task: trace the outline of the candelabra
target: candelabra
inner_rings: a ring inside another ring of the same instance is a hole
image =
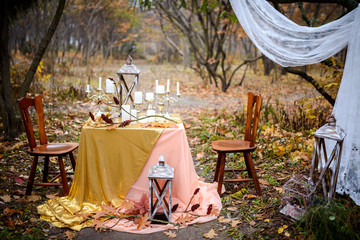
[[[165,92],[167,93],[157,93],[157,95],[156,97],[159,101],[158,105],[159,105],[160,114],[168,118],[172,117],[171,116],[169,112],[169,109],[170,103],[174,103],[179,101],[181,95],[179,94],[181,93],[177,93],[176,98],[170,96],[170,91]],[[166,111],[164,115],[163,113],[163,110],[165,106]]]
[[[101,103],[105,103],[108,104],[111,100],[111,98],[107,95],[104,92],[101,88],[98,88],[96,93],[92,95],[90,95],[90,91],[89,90],[85,92],[88,94],[89,98],[89,100],[94,101],[95,101],[98,106],[98,110],[96,114],[94,115],[99,116],[102,114],[100,106]]]

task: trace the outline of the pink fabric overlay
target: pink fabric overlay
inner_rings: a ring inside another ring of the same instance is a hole
[[[174,176],[172,188],[172,205],[179,204],[177,211],[172,214],[172,222],[176,221],[185,209],[191,198],[196,188],[200,188],[199,193],[195,195],[189,206],[189,210],[193,204],[200,204],[199,208],[193,212],[188,212],[195,215],[196,219],[186,224],[201,223],[216,219],[217,215],[207,215],[207,210],[210,204],[215,211],[219,213],[222,207],[221,203],[221,199],[217,192],[217,183],[205,183],[200,181],[195,169],[184,128],[177,129],[169,128],[163,131],[155,145],[153,150],[140,176],[130,189],[125,198],[135,202],[139,201],[143,194],[149,195],[149,185],[148,174],[149,168],[158,162],[160,153],[165,155],[165,163],[174,168]],[[115,226],[111,228],[113,230],[133,233],[146,234],[161,231],[168,229],[176,229],[177,227],[170,224],[165,225],[155,224],[151,224],[147,229],[137,230],[137,224],[124,218]],[[107,226],[112,226],[117,222],[117,218],[108,222]],[[160,211],[163,209],[160,206]]]

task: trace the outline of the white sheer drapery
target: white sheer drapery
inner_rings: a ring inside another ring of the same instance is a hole
[[[337,20],[319,27],[312,27],[300,26],[288,19],[274,8],[265,0],[230,0],[233,9],[241,25],[249,37],[260,51],[269,58],[275,62],[285,67],[290,66],[301,66],[316,63],[326,59],[334,55],[346,46],[348,47],[345,67],[341,84],[333,111],[338,125],[344,129],[347,135],[344,142],[340,168],[337,187],[337,192],[349,194],[356,204],[360,206],[360,125],[360,91],[360,7],[359,7]]]

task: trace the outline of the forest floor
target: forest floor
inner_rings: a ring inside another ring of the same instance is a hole
[[[254,163],[259,170],[258,174],[263,192],[263,196],[257,196],[252,183],[226,185],[226,191],[222,196],[223,208],[219,218],[209,223],[197,224],[174,233],[180,239],[194,239],[205,238],[204,234],[213,229],[216,234],[214,239],[301,239],[317,235],[309,223],[305,225],[279,212],[284,205],[282,186],[296,174],[309,175],[313,144],[313,132],[320,126],[331,109],[318,95],[313,88],[300,79],[293,76],[283,76],[281,80],[272,82],[274,76],[264,76],[249,72],[242,86],[232,86],[225,94],[211,85],[205,84],[190,70],[177,65],[160,65],[141,62],[135,63],[141,71],[138,90],[149,91],[154,89],[155,79],[166,85],[166,79],[171,79],[172,90],[175,90],[175,82],[179,81],[182,95],[179,102],[172,105],[171,111],[180,113],[185,124],[189,143],[198,175],[207,182],[212,182],[217,156],[210,148],[211,141],[219,139],[243,138],[245,109],[248,91],[260,93],[264,96],[262,115],[259,128],[258,147],[254,155]],[[35,187],[31,196],[25,197],[26,180],[31,162],[27,149],[26,135],[22,134],[15,142],[0,142],[0,239],[137,239],[145,237],[152,239],[168,239],[167,235],[160,233],[148,235],[134,235],[112,231],[100,232],[90,228],[76,232],[69,229],[62,229],[40,220],[36,210],[37,206],[54,197],[61,195],[59,189]],[[95,111],[97,107],[94,103],[88,102],[84,96],[84,86],[88,82],[83,68],[75,68],[67,72],[53,76],[53,80],[43,84],[44,88],[34,89],[43,94],[46,114],[46,127],[49,142],[79,141],[80,131],[90,111]],[[116,76],[116,71],[122,65],[93,69],[94,78],[90,83],[93,88],[97,88],[97,77],[102,75],[103,79]],[[345,216],[349,217],[354,215],[359,219],[360,211],[353,201],[345,196],[337,195],[336,203],[354,211]],[[230,154],[229,164],[236,167],[245,165],[238,154]]]

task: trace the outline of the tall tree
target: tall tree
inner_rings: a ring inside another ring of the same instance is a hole
[[[1,114],[5,138],[11,140],[15,138],[19,133],[19,120],[16,115],[17,111],[15,100],[18,97],[24,97],[28,91],[37,68],[42,58],[53,35],[60,20],[65,4],[66,0],[60,0],[55,14],[46,34],[41,42],[25,78],[20,88],[19,96],[14,96],[10,80],[10,66],[9,43],[9,32],[10,20],[16,18],[20,11],[25,11],[31,7],[35,1],[22,1],[18,0],[14,1],[8,0],[2,0],[0,9],[1,29],[0,58],[1,67],[0,98],[0,104]]]

